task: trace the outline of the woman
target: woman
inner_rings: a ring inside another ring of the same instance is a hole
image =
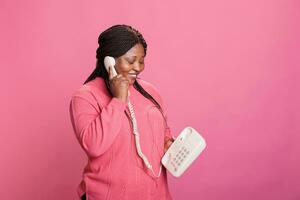
[[[153,85],[137,77],[144,69],[144,59],[146,55],[147,45],[142,35],[135,29],[127,25],[115,25],[102,32],[98,38],[97,61],[96,68],[82,86],[73,93],[70,105],[70,113],[73,129],[80,144],[88,157],[88,162],[83,172],[83,179],[78,187],[78,194],[82,199],[93,200],[166,200],[172,199],[168,189],[166,169],[161,166],[161,158],[174,139],[168,126],[164,112],[162,99],[157,90]],[[136,138],[133,132],[134,125],[132,115],[130,111],[129,101],[133,106],[139,135],[141,151],[148,160],[152,167],[149,167],[139,153]],[[114,77],[111,70],[107,71],[104,65],[104,56],[111,56],[116,60],[115,68],[118,75]]]

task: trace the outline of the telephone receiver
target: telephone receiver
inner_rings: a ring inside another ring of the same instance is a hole
[[[113,77],[114,77],[118,75],[115,69],[115,63],[116,63],[114,58],[110,56],[105,56],[104,60],[104,64],[107,71],[109,74],[109,68],[111,68]],[[128,96],[130,96],[130,92],[128,90]]]
[[[113,77],[117,76],[117,73],[114,66],[115,66],[115,59],[113,57],[109,56],[105,56],[104,60],[104,64],[107,71],[108,72],[109,72],[109,68],[111,68],[113,76]]]

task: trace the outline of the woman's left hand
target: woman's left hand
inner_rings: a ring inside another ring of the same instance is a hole
[[[165,153],[174,141],[174,140],[175,139],[172,138],[168,139],[166,142],[165,140],[164,147],[164,153]]]

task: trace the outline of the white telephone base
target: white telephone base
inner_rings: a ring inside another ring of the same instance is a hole
[[[173,176],[178,177],[182,175],[183,173],[192,163],[200,154],[204,149],[206,147],[206,143],[204,139],[196,130],[191,127],[187,126],[189,127],[184,128],[166,152],[163,157],[161,161],[162,163],[165,167]]]

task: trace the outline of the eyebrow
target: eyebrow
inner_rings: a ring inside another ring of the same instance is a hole
[[[137,56],[128,56],[125,58],[132,58],[136,59]],[[140,58],[145,58],[145,55],[144,55]]]

